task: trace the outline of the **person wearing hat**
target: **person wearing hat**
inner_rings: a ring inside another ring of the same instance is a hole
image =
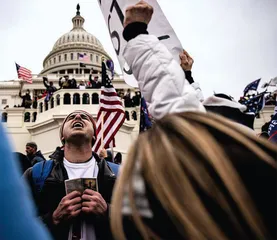
[[[81,80],[79,86],[77,87],[81,90],[85,90],[86,88],[86,84],[84,80]]]
[[[60,77],[59,82],[59,84],[60,88],[65,89],[71,88],[71,80],[69,79],[69,75],[65,75],[64,77]],[[64,81],[61,80],[64,78]]]
[[[64,120],[60,128],[60,139],[62,143],[62,147],[56,149],[55,153],[50,156],[53,161],[53,166],[51,171],[45,181],[42,188],[39,192],[33,183],[32,174],[32,168],[28,169],[24,174],[30,185],[37,205],[39,216],[46,225],[51,233],[54,239],[64,240],[73,239],[112,239],[109,223],[109,205],[111,200],[113,187],[116,179],[115,175],[109,167],[104,159],[100,159],[96,153],[91,151],[96,139],[96,125],[92,115],[82,110],[71,112]],[[78,179],[80,178],[97,178],[98,192],[88,189],[83,192],[77,190],[66,194],[65,180],[72,179]]]
[[[26,145],[26,150],[25,148],[26,154],[27,156],[32,166],[33,166],[37,163],[43,161],[45,161],[45,159],[41,152],[42,151],[37,151],[37,144],[34,142],[28,142]]]

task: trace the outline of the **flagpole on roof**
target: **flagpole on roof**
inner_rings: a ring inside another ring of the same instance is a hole
[[[78,53],[79,66],[78,73],[80,75],[81,68],[80,61],[81,63],[80,58],[80,54]]]

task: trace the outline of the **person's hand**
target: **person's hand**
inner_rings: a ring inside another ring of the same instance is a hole
[[[101,195],[101,194],[90,189],[86,189],[83,194],[82,197],[83,202],[82,203],[82,212],[89,214],[102,215],[106,212],[108,207],[106,202]]]
[[[182,67],[184,71],[191,71],[194,61],[190,55],[184,50],[183,51],[180,55],[181,64],[181,68]]]
[[[102,149],[99,154],[99,157],[102,159],[107,157],[107,153],[106,149]]]
[[[81,211],[82,207],[81,201],[82,203],[82,201],[80,192],[75,191],[73,192],[72,192],[67,195],[62,199],[57,208],[54,212],[52,216],[53,222],[57,226],[60,222],[69,220],[79,215]]]
[[[148,25],[151,20],[153,13],[154,12],[153,7],[144,1],[140,1],[135,5],[128,7],[126,10],[125,18],[124,23],[124,27],[125,27],[129,24],[135,22],[142,22],[147,24]]]
[[[47,77],[43,77],[43,81],[44,80],[48,82],[48,78]]]

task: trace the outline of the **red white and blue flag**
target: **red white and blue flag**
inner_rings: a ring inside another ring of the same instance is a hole
[[[125,120],[125,111],[122,105],[121,99],[118,96],[116,91],[113,86],[111,81],[107,75],[106,70],[106,66],[104,62],[102,62],[102,83],[100,101],[100,105],[99,103],[100,108],[97,117],[96,132],[97,138],[96,136],[96,141],[93,147],[93,151],[99,154],[102,148],[106,149],[110,147],[110,143],[114,142],[114,138],[116,134],[124,122]]]
[[[89,62],[89,57],[85,52],[84,54],[78,53],[78,60],[85,62]]]
[[[21,66],[16,63],[15,62],[18,75],[18,78],[23,80],[29,83],[32,83],[32,74],[30,70]]]

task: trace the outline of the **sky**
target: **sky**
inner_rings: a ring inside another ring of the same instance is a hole
[[[205,97],[221,92],[238,98],[247,84],[259,78],[264,82],[268,81],[272,78],[277,76],[277,0],[265,0],[261,1],[255,0],[192,0],[158,0],[160,4],[183,46],[190,54],[194,58],[193,75],[196,81],[200,83]],[[108,31],[97,0],[55,0],[1,0],[0,15],[0,51],[1,55],[0,62],[1,69],[0,74],[0,81],[16,79],[17,75],[14,62],[30,69],[34,73],[39,73],[42,69],[43,60],[52,49],[57,39],[62,35],[72,29],[71,19],[75,16],[77,2],[81,7],[81,14],[86,20],[84,28],[98,38],[108,53],[116,63],[116,70],[120,73],[120,68],[109,36]]]

